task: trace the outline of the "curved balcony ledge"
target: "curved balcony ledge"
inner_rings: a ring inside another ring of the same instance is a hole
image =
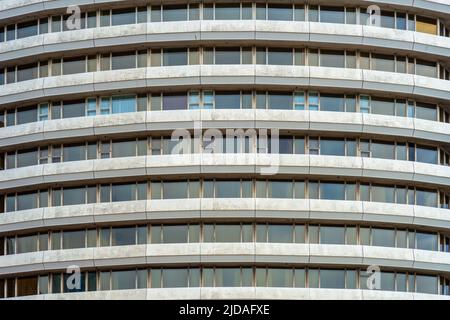
[[[369,70],[334,68],[299,66],[244,65],[196,65],[190,66],[155,67],[118,70],[50,77],[9,84],[0,86],[0,98],[3,104],[8,104],[35,99],[63,97],[72,94],[97,94],[120,89],[132,89],[149,87],[156,88],[184,86],[218,85],[265,85],[315,87],[363,90],[369,92],[388,92],[446,100],[450,100],[450,81],[414,75]]]
[[[450,139],[450,124],[441,122],[418,119],[370,114],[316,111],[278,110],[204,110],[150,111],[65,119],[36,122],[20,125],[0,128],[0,147],[29,144],[35,142],[41,142],[59,139],[69,139],[99,135],[111,135],[119,133],[124,133],[162,131],[170,132],[179,128],[196,129],[196,123],[202,123],[202,128],[235,129],[239,128],[248,129],[259,129],[264,128],[286,130],[300,130],[325,131],[348,133],[365,133],[373,135],[394,136],[442,142],[447,143]]]
[[[205,221],[267,220],[278,221],[307,221],[312,220],[324,223],[346,222],[376,224],[388,224],[414,228],[421,227],[431,228],[437,230],[450,230],[450,214],[447,209],[434,208],[418,206],[369,202],[298,199],[257,199],[203,199],[165,200],[149,200],[91,204],[41,208],[0,214],[0,233],[6,233],[63,227],[90,226],[97,224],[138,223],[158,223],[162,221],[170,221],[174,222],[200,220]]]
[[[450,38],[431,35],[417,32],[368,26],[310,22],[295,22],[251,20],[247,21],[199,21],[189,21],[146,23],[88,29],[45,34],[0,43],[0,61],[16,60],[24,57],[78,50],[140,44],[152,42],[166,44],[187,41],[227,41],[234,40],[299,43],[346,44],[346,48],[368,46],[381,48],[389,50],[405,50],[443,58],[450,56]]]
[[[41,271],[56,271],[63,270],[72,265],[76,265],[82,268],[102,268],[128,266],[132,265],[138,267],[156,265],[228,263],[236,263],[276,265],[301,265],[352,266],[363,267],[369,265],[377,265],[381,268],[404,268],[417,271],[432,271],[450,273],[450,253],[396,248],[352,245],[296,244],[272,243],[191,243],[189,244],[157,244],[58,250],[27,253],[3,256],[0,257],[0,275],[5,275]]]
[[[434,186],[448,187],[450,183],[450,167],[430,164],[396,160],[369,158],[333,156],[301,155],[269,154],[253,154],[197,154],[130,157],[55,163],[5,170],[0,177],[0,188],[4,191],[14,188],[29,186],[76,181],[90,181],[98,179],[110,179],[126,177],[161,175],[166,176],[196,174],[246,174],[251,175],[260,174],[264,176],[289,174],[290,175],[323,175],[335,178],[343,176],[355,178],[370,178],[387,181],[404,181],[422,183]]]
[[[227,287],[219,288],[204,287],[200,288],[172,288],[101,291],[74,293],[40,295],[11,298],[17,300],[59,300],[63,299],[76,300],[146,300],[215,300],[244,299],[248,300],[252,299],[261,300],[308,300],[312,299],[317,300],[323,299],[330,300],[433,300],[450,300],[449,296],[418,293],[412,293],[376,290],[344,289],[293,288],[281,288],[247,287],[233,288]]]

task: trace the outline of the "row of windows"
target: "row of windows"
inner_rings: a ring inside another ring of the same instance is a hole
[[[404,142],[391,142],[372,139],[354,138],[343,138],[291,136],[281,136],[276,138],[258,137],[255,130],[253,136],[239,137],[237,133],[230,137],[216,137],[209,138],[204,135],[202,140],[189,137],[184,140],[177,137],[156,137],[122,140],[105,140],[89,142],[51,145],[5,152],[0,154],[0,169],[11,169],[42,164],[99,159],[153,155],[164,155],[202,153],[262,153],[285,154],[301,154],[361,157],[367,157],[414,161],[432,164],[450,165],[450,155],[443,150],[439,148]]]
[[[299,4],[230,3],[209,3],[207,4],[188,4],[155,6],[82,12],[80,26],[75,26],[69,15],[55,15],[29,21],[4,26],[0,26],[0,42],[9,41],[51,32],[69,31],[78,28],[84,29],[89,28],[114,26],[149,22],[202,20],[253,20],[304,21],[328,23],[371,25],[401,30],[408,30],[449,37],[449,29],[443,21],[400,11],[382,11],[378,13],[380,18],[375,22],[368,16],[377,12],[368,12],[368,8],[352,7],[307,5]]]
[[[75,287],[76,283],[68,273],[54,273],[18,278],[0,279],[0,298],[41,294],[112,290],[119,290],[149,288],[226,287],[269,287],[302,288],[355,289],[368,289],[369,276],[373,274],[361,269],[294,268],[252,267],[206,267],[198,268],[163,268],[95,271],[82,272],[79,287]],[[381,271],[374,290],[409,292],[448,295],[448,280],[439,276],[400,272],[389,272]]]
[[[36,105],[0,111],[0,126],[11,126],[41,121],[68,118],[133,112],[150,111],[212,109],[256,109],[328,111],[333,112],[356,112],[423,119],[433,121],[450,122],[450,113],[436,105],[413,100],[386,98],[374,96],[353,94],[335,94],[311,91],[297,91],[293,92],[279,91],[234,91],[204,90],[198,91],[180,92],[114,96],[92,97],[82,100],[72,100],[47,102]]]
[[[334,225],[280,224],[248,223],[206,224],[164,225],[147,225],[116,227],[105,227],[97,229],[67,230],[60,230],[23,235],[9,236],[4,238],[0,237],[0,255],[7,255],[50,250],[71,249],[97,247],[148,244],[194,243],[203,242],[231,243],[246,242],[333,244],[340,245],[366,245],[403,248],[449,252],[449,235],[421,232],[409,229],[392,229],[364,226],[348,225],[344,226]]]
[[[355,51],[321,49],[287,48],[239,47],[213,47],[209,48],[174,48],[156,49],[114,53],[108,53],[71,58],[56,58],[23,65],[4,66],[0,67],[0,85],[53,76],[68,75],[90,72],[150,67],[208,64],[224,65],[233,64],[285,65],[331,67],[336,68],[366,69],[390,72],[405,73],[450,80],[450,73],[444,66],[436,62],[428,61],[411,57]]]
[[[1,196],[0,203],[5,205],[0,212],[8,212],[32,209],[41,207],[74,205],[90,203],[98,203],[142,200],[151,199],[155,200],[164,199],[209,198],[247,198],[316,199],[383,202],[438,207],[447,208],[450,200],[446,193],[435,190],[401,186],[390,186],[356,182],[300,181],[284,180],[280,181],[252,180],[190,180],[188,181],[159,181],[131,183],[92,185],[88,186],[46,189],[30,192],[12,193]]]

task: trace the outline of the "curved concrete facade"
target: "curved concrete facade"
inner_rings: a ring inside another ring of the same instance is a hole
[[[308,21],[309,3],[304,6],[306,21],[280,21],[257,18],[256,3],[250,5],[251,18],[231,21],[208,19],[201,0],[198,19],[150,22],[152,6],[162,6],[157,1],[95,0],[5,0],[0,1],[0,299],[181,299],[406,299],[450,299],[450,60],[450,3],[440,0],[317,2],[319,6],[355,7],[358,24],[318,22]],[[83,13],[95,12],[95,25],[79,30],[43,31],[18,36],[22,22],[64,14],[69,5],[79,5]],[[229,129],[256,133],[258,137],[247,151],[208,151],[207,132],[224,133]],[[167,153],[169,137],[177,130],[200,136],[200,150],[180,155]],[[393,12],[395,24],[392,28],[363,25],[358,15],[371,3]],[[132,7],[135,12],[135,23],[100,27],[100,11]],[[79,266],[82,288],[67,290],[65,278],[70,266]],[[368,267],[375,267],[380,284],[372,289],[367,288]],[[288,65],[276,54],[290,49],[293,63]],[[274,139],[281,137],[276,147],[261,139],[264,132]],[[403,13],[415,26],[401,28]],[[227,62],[214,64],[217,50]],[[131,51],[136,61],[119,60]],[[86,72],[66,71],[81,65]],[[306,3],[295,0],[291,10]],[[232,56],[231,51],[240,52],[238,61]],[[117,147],[125,155],[114,156]],[[6,30],[13,24],[14,35]]]

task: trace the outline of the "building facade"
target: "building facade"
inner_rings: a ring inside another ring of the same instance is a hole
[[[74,0],[1,0],[0,9],[0,298],[39,299],[450,299],[450,4],[449,0],[392,1],[382,0],[276,1],[230,1]]]

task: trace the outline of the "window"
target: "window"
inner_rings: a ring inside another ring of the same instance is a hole
[[[268,184],[268,197],[271,198],[292,198],[293,196],[292,182],[290,181],[269,181]]]
[[[240,64],[240,48],[216,48],[215,51],[215,64]]]
[[[111,69],[114,70],[127,69],[136,68],[136,55],[133,51],[129,53],[114,53],[112,54],[111,63]]]
[[[292,94],[288,94],[275,92],[269,92],[268,95],[268,99],[269,109],[288,110],[292,110],[293,106],[293,98]]]
[[[436,121],[437,119],[437,110],[435,106],[433,105],[422,103],[416,103],[415,114],[416,117],[422,119]]]
[[[344,7],[337,7],[321,6],[320,9],[320,22],[333,23],[341,23],[341,24],[345,23],[345,16]]]
[[[267,232],[268,242],[279,243],[292,243],[293,241],[293,226],[291,225],[268,225],[267,228]]]
[[[239,109],[240,107],[240,93],[239,91],[235,92],[220,92],[220,91],[215,93],[215,108],[218,109]]]
[[[394,203],[395,188],[393,187],[383,186],[379,186],[373,185],[371,188],[372,197],[372,201],[377,202],[379,202]]]
[[[337,200],[345,200],[345,184],[341,183],[321,182],[320,185],[320,199]]]
[[[86,146],[84,145],[67,145],[69,146],[64,146],[63,151],[63,157],[64,161],[76,161],[85,160],[86,158]]]
[[[216,181],[215,183],[216,195],[217,198],[239,198],[241,197],[240,190],[240,181]]]
[[[112,112],[113,114],[118,113],[136,112],[136,97],[134,96],[116,96],[112,97]]]
[[[38,165],[38,153],[36,149],[29,149],[27,150],[21,150],[17,152],[17,166],[18,168],[28,166]]]
[[[170,66],[187,65],[188,63],[187,53],[187,49],[164,49],[163,52],[163,65],[166,66]]]
[[[433,207],[437,207],[437,193],[432,191],[417,189],[416,192],[416,205],[429,206]]]
[[[240,5],[239,3],[235,4],[222,4],[216,3],[215,6],[215,19],[218,20],[240,20]]]
[[[112,156],[113,158],[118,157],[127,157],[136,156],[136,141],[132,140],[133,141],[125,141],[113,142],[112,145]]]
[[[85,115],[85,102],[86,101],[83,100],[79,101],[70,101],[64,102],[63,109],[63,118],[84,117]]]
[[[185,5],[169,5],[167,6],[163,6],[162,8],[163,20],[161,21],[186,21],[187,19],[187,6]],[[154,11],[156,7],[152,7],[152,11]],[[157,10],[154,14],[159,13]],[[156,19],[152,19],[153,22]]]
[[[321,269],[320,272],[320,287],[323,288],[341,288],[341,289],[345,288],[345,270],[331,270]]]
[[[162,284],[164,288],[188,287],[189,271],[188,269],[163,269],[162,272],[162,276],[163,280]]]
[[[416,148],[416,161],[421,162],[433,164],[438,164],[438,151],[436,148],[430,147],[421,146],[417,145]]]
[[[241,240],[241,226],[239,225],[215,225],[215,241],[218,242],[240,242]]]
[[[111,237],[112,242],[112,246],[132,245],[136,244],[136,228],[134,227],[122,227],[120,228],[112,228]]]
[[[372,245],[375,246],[391,247],[395,247],[395,232],[394,230],[384,229],[372,228]]]
[[[267,19],[270,20],[291,21],[293,20],[293,9],[292,5],[283,5],[281,4],[277,5],[273,4],[269,4],[268,7],[267,15],[268,15]]]
[[[395,159],[395,144],[393,143],[374,141],[372,141],[371,148],[372,157],[376,158],[391,159]]]
[[[431,34],[436,35],[438,30],[437,29],[437,23],[435,19],[423,17],[421,16],[416,16],[416,26],[415,31]],[[410,29],[413,30],[415,29]]]
[[[112,194],[111,192],[112,198],[112,202],[127,201],[131,201],[136,200],[136,194],[135,196],[136,189],[136,185],[134,184],[120,184],[116,185],[112,185]]]
[[[163,185],[163,191],[164,199],[178,199],[187,198],[188,192],[187,188],[188,184],[185,182],[164,182]]]
[[[18,236],[16,242],[16,249],[15,253],[18,254],[22,253],[33,252],[37,250],[37,242],[38,240],[37,235],[32,235],[28,236]]]
[[[112,290],[117,290],[132,289],[136,288],[136,272],[135,270],[132,270],[128,271],[112,271],[111,274],[111,278]]]
[[[239,287],[241,284],[241,269],[239,268],[216,268],[215,271],[215,286],[218,287]]]
[[[345,66],[345,58],[344,51],[326,50],[321,50],[320,53],[320,66],[325,67],[329,67],[344,68]]]
[[[163,97],[163,110],[180,110],[187,109],[187,95],[185,94],[177,94],[173,93],[175,94],[165,94]]]
[[[437,294],[438,290],[438,281],[437,277],[434,276],[416,275],[416,292],[433,294]]]
[[[270,287],[292,287],[293,285],[293,269],[282,269],[268,268],[267,271],[267,286]]]
[[[416,232],[416,249],[437,251],[438,249],[438,237],[436,234],[426,233]]]
[[[131,8],[133,9],[128,9],[112,10],[112,24],[113,26],[129,24],[135,24],[136,22],[136,17],[135,8]]]
[[[323,155],[345,156],[345,140],[341,139],[337,139],[321,138],[320,141],[320,154]]]
[[[329,111],[344,112],[345,110],[345,100],[343,95],[324,94],[320,94],[320,110],[323,111]]]
[[[18,278],[17,281],[17,296],[37,295],[38,280],[38,276],[34,276],[32,277]],[[8,279],[8,283],[11,282],[12,279]]]
[[[293,54],[292,49],[270,48],[267,53],[267,64],[272,65],[292,65],[293,63]]]
[[[87,72],[86,71],[86,62],[85,58],[74,58],[70,59],[64,59],[63,62],[63,74],[66,75],[81,73]]]
[[[85,246],[85,239],[86,233],[83,229],[82,231],[65,231],[64,230],[62,240],[63,238],[63,249],[67,249],[84,248]]]
[[[163,226],[162,229],[162,243],[187,243],[188,241],[188,236],[189,230],[188,226],[184,225],[171,225],[167,226]],[[156,243],[160,243],[160,239],[155,239],[156,241],[153,240],[155,236],[160,236],[156,233],[153,232],[157,229],[152,227],[152,242]]]
[[[23,210],[33,209],[37,207],[37,194],[35,193],[25,193],[21,194],[17,194],[17,209],[18,211]]]
[[[395,58],[394,56],[378,54],[372,54],[371,57],[371,66],[373,70],[385,71],[390,72],[395,72]]]
[[[318,111],[319,109],[319,100],[318,93],[310,92],[308,96],[308,106],[309,110],[314,111]]]
[[[37,120],[37,109],[34,107],[28,107],[26,108],[22,108],[17,111],[16,119],[17,121],[17,125],[29,123],[38,121]],[[12,116],[14,115],[13,113]]]
[[[371,101],[371,113],[375,114],[390,115],[395,115],[395,102],[393,99],[379,98],[372,98]]]
[[[28,37],[30,37],[38,34],[38,27],[37,20],[34,21],[21,23],[17,24],[17,39]]]
[[[17,68],[17,82],[25,81],[34,79],[38,78],[38,70],[37,63],[32,63],[34,64],[30,64],[19,66]]]
[[[79,188],[64,188],[63,191],[63,205],[71,205],[82,204],[86,203],[86,189],[83,187]]]
[[[427,77],[434,77],[436,78],[438,74],[437,71],[437,65],[435,62],[431,62],[417,59],[416,62],[416,74],[419,75]]]
[[[395,12],[381,11],[381,18],[380,16],[381,27],[390,28],[395,28]]]

